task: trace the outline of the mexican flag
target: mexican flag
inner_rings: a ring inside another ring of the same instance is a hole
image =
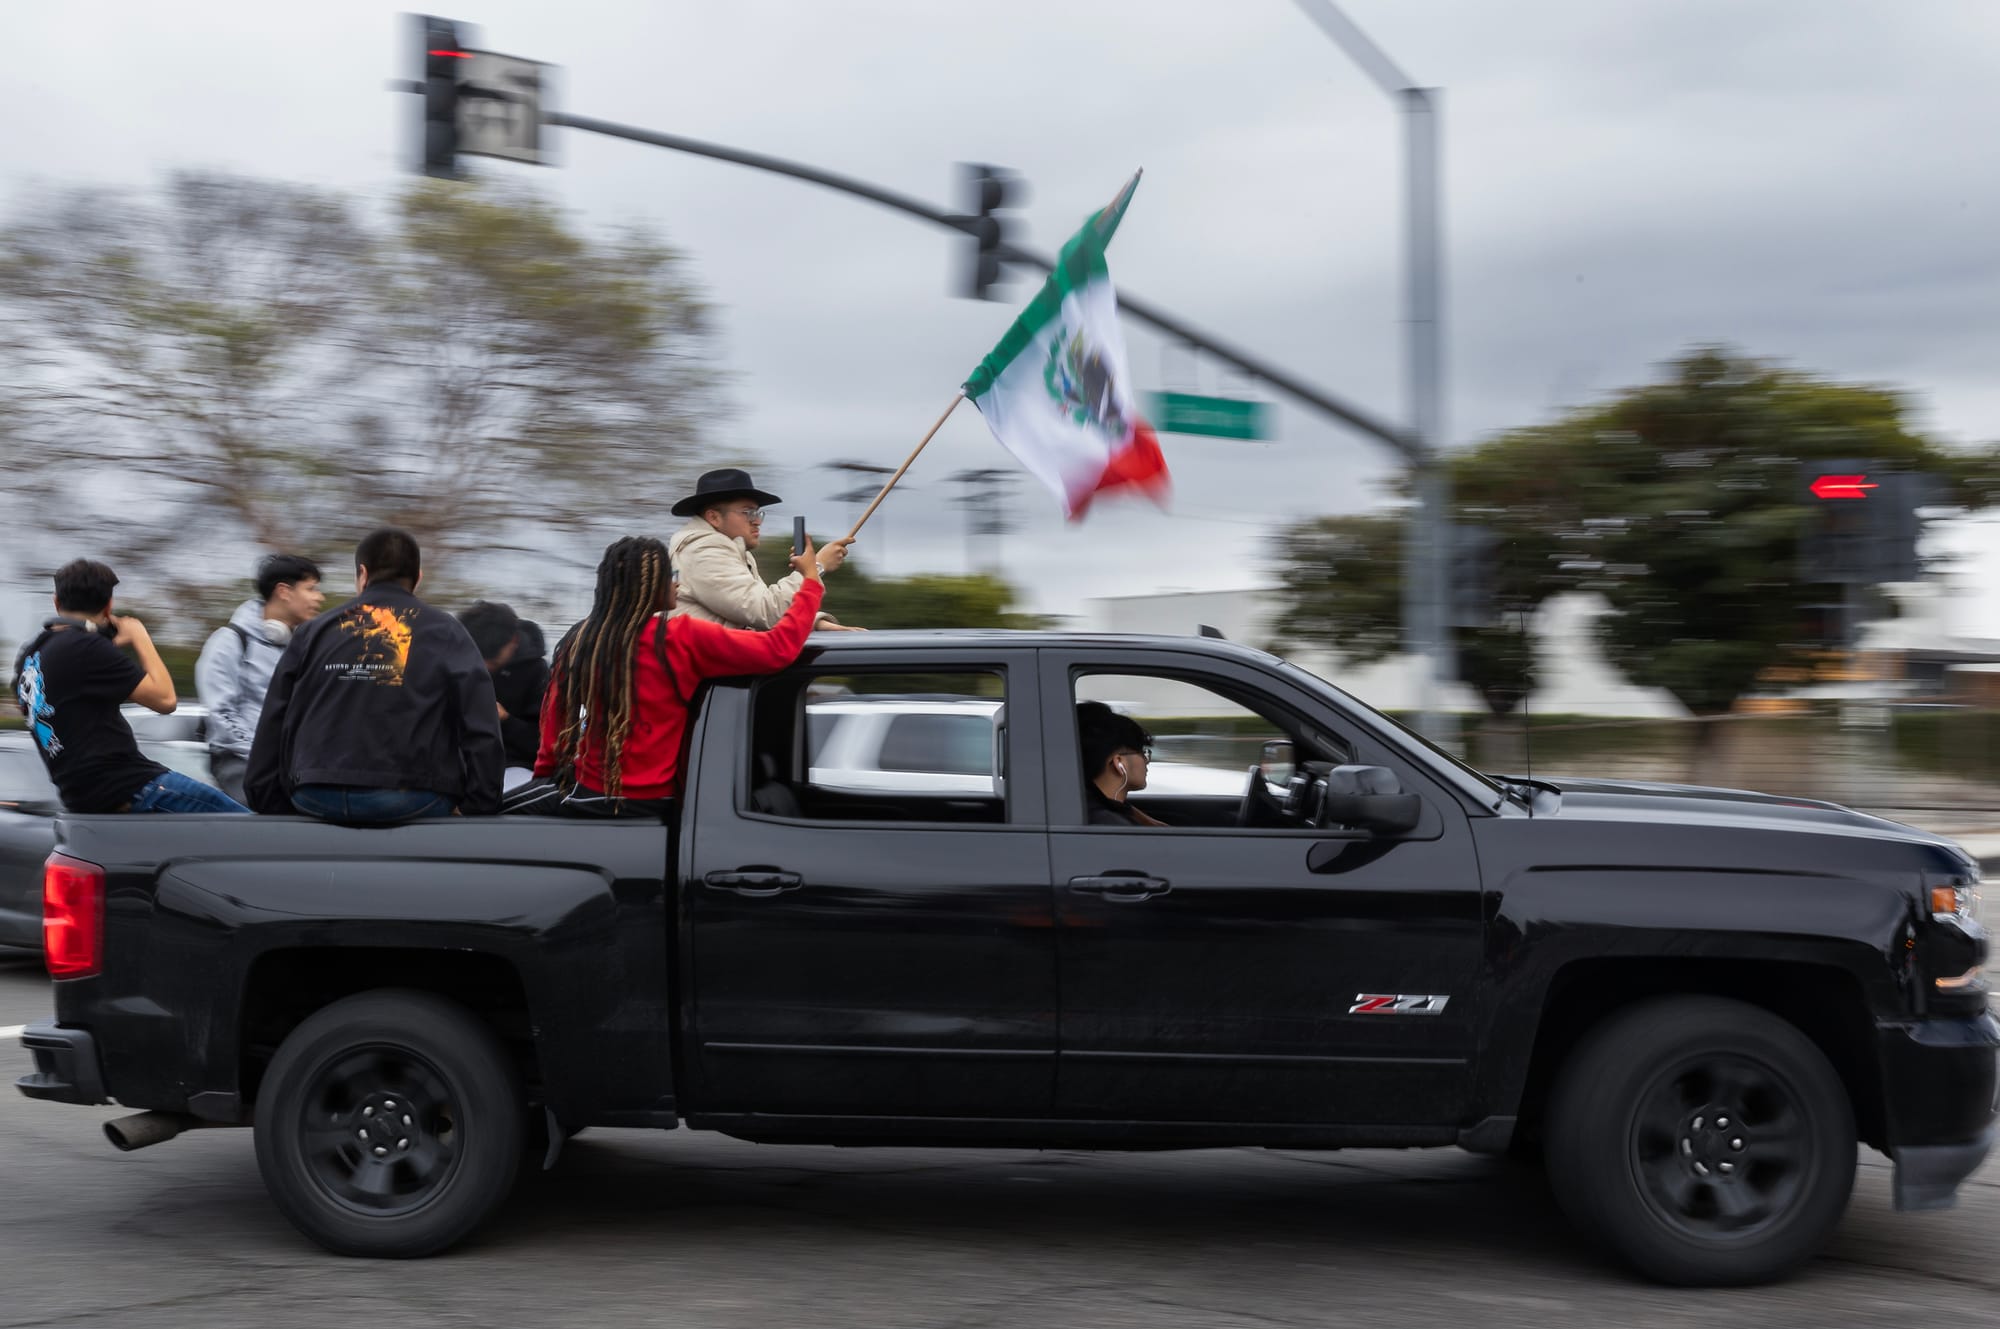
[[[963,386],[999,442],[1059,497],[1069,518],[1080,518],[1097,495],[1129,488],[1163,502],[1170,479],[1154,430],[1138,415],[1104,253],[1139,182],[1136,173],[1110,205],[1095,213],[1065,245],[1045,285]]]

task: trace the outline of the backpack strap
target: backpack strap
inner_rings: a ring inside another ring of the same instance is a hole
[[[238,637],[240,643],[239,668],[246,662],[252,639],[247,631],[232,621],[223,626]]]
[[[677,675],[669,659],[667,647],[670,618],[662,617],[657,619],[658,626],[655,637],[655,655],[665,677],[672,695],[678,700],[686,701],[680,692]]]

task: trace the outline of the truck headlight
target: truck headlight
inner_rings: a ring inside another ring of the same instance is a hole
[[[1919,972],[1930,979],[1931,990],[1939,1000],[1950,1000],[1953,1006],[1967,1001],[1983,1007],[1986,990],[1982,968],[1988,956],[1987,936],[1983,924],[1980,879],[1976,869],[1958,873],[1931,876],[1923,883],[1924,903],[1928,907],[1929,925],[1921,928],[1917,944]]]
[[[1959,883],[1931,886],[1929,894],[1930,912],[1934,923],[1977,924],[1980,920],[1982,899],[1977,880],[1970,883]]]

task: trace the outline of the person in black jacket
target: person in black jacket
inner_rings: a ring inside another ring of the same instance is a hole
[[[519,618],[507,604],[477,600],[458,616],[473,638],[493,678],[509,781],[526,779],[534,764],[540,740],[540,710],[550,675],[543,632],[535,622]]]
[[[421,550],[407,531],[384,527],[365,537],[356,550],[356,598],[298,629],[277,665],[252,746],[245,787],[255,812],[278,815],[296,812],[350,824],[387,824],[452,814],[485,815],[498,812],[504,756],[492,679],[473,640],[455,617],[424,604],[414,593],[421,576]]]

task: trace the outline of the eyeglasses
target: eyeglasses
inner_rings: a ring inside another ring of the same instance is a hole
[[[746,518],[752,524],[761,524],[765,518],[765,510],[760,507],[733,508],[729,510]]]
[[[1149,744],[1139,749],[1126,749],[1121,751],[1121,755],[1136,755],[1149,762],[1153,759],[1154,754],[1152,746]]]

